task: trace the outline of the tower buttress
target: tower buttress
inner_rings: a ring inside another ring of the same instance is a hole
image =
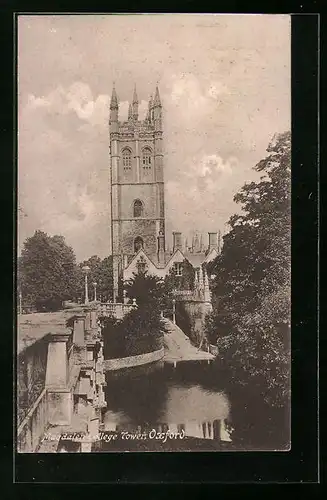
[[[110,156],[110,172],[111,194],[111,250],[113,261],[113,281],[114,285],[113,294],[113,300],[115,301],[118,294],[118,289],[119,277],[121,270],[121,266],[119,254],[120,246],[118,235],[119,228],[117,226],[114,222],[119,218],[119,205],[118,201],[119,197],[119,190],[118,186],[119,178],[119,149],[118,145],[119,133],[119,127],[118,114],[119,110],[118,99],[115,88],[115,86],[113,86],[110,104],[110,116],[109,120],[110,142],[110,146],[109,150]]]

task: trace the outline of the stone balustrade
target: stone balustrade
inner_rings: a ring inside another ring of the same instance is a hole
[[[29,341],[26,347],[22,341],[18,357],[18,377],[17,381],[18,391],[18,411],[17,448],[19,452],[42,452],[57,451],[47,449],[47,445],[41,441],[46,432],[61,433],[66,431],[89,432],[90,426],[94,428],[95,422],[101,422],[99,410],[106,406],[103,388],[105,381],[103,366],[103,351],[100,328],[97,321],[98,311],[96,307],[90,306],[74,315],[70,313],[71,327],[66,327],[67,313],[45,313],[33,323],[29,320],[21,329],[26,333],[27,323],[31,332],[38,331],[39,336],[44,335],[36,341]],[[41,322],[43,330],[39,330]]]
[[[99,306],[99,315],[102,316],[106,316],[106,317],[110,316],[114,317],[118,319],[122,319],[125,315],[136,307],[136,304],[113,303],[104,303]]]

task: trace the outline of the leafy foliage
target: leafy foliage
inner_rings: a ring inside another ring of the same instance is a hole
[[[148,274],[147,271],[138,270],[138,273],[134,273],[133,278],[125,282],[124,287],[127,297],[131,300],[136,299],[137,305],[141,308],[149,306],[151,308],[157,313],[164,309],[170,297],[170,289],[167,288],[164,280],[153,275]]]
[[[233,199],[242,206],[242,214],[231,216],[229,223],[231,229],[225,237],[222,252],[214,261],[211,270],[215,275],[213,283],[214,309],[207,321],[207,335],[211,342],[227,335],[232,335],[233,340],[225,354],[229,356],[237,378],[244,380],[249,379],[257,384],[271,404],[281,404],[287,395],[290,357],[289,335],[290,309],[290,214],[291,136],[288,131],[275,137],[267,149],[268,155],[255,166],[255,170],[263,174],[259,182],[247,183]]]
[[[25,240],[21,256],[18,261],[18,283],[25,301],[36,306],[37,310],[56,310],[60,308],[63,301],[73,298],[76,288],[77,280],[76,259],[73,249],[66,244],[63,236],[56,235],[52,237],[41,231],[36,231],[32,237]]]
[[[96,281],[97,299],[103,302],[112,300],[113,274],[112,256],[107,257],[102,260],[97,256],[95,255],[78,264],[78,280],[77,295],[80,300],[84,300],[85,288],[84,279],[85,281],[85,275],[83,271],[83,266],[88,266],[90,269],[88,276],[89,290],[89,298],[93,300],[94,291],[93,284]]]
[[[181,264],[181,276],[177,276],[176,271],[174,267],[171,268],[168,274],[165,278],[165,284],[167,289],[174,290],[193,290],[194,288],[195,271],[193,267],[190,262],[185,258]]]
[[[164,300],[165,290],[163,281],[155,276],[148,275],[146,272],[140,271],[124,284],[127,296],[131,300],[135,298],[137,303],[137,307],[129,312],[120,320],[113,318],[101,319],[104,339],[104,354],[107,359],[118,357],[132,356],[149,352],[156,350],[162,347],[162,341],[163,335],[166,331],[165,324],[161,317],[161,308]]]

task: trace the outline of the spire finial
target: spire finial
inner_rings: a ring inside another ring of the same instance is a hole
[[[133,99],[133,104],[138,104],[138,100],[136,88],[136,84],[134,84]]]
[[[110,109],[117,109],[118,107],[118,99],[115,88],[115,83],[113,83],[112,93],[111,98],[110,105]]]
[[[154,106],[157,107],[161,107],[161,102],[159,93],[158,82],[157,84],[155,94],[154,102]]]

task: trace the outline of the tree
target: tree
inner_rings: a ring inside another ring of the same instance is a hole
[[[62,301],[70,299],[74,296],[77,284],[77,268],[75,255],[73,249],[66,244],[64,237],[59,235],[51,236],[41,231],[36,231],[32,237],[26,239],[24,243],[22,253],[18,263],[18,282],[25,302],[35,306],[39,310],[56,310],[62,307]]]
[[[166,288],[164,280],[153,275],[148,274],[147,271],[140,270],[136,273],[134,273],[132,279],[128,280],[124,283],[124,287],[127,296],[131,301],[136,298],[136,302],[139,307],[148,306],[156,311],[161,311],[165,306],[169,292]]]
[[[109,301],[113,299],[112,295],[113,291],[113,261],[112,256],[108,256],[108,257],[103,258],[98,268],[98,274],[97,278],[98,286],[98,292],[101,297],[103,301]]]
[[[112,318],[103,320],[103,331],[105,342],[105,357],[120,357],[131,356],[153,351],[162,347],[162,343],[163,335],[166,331],[165,323],[161,316],[162,305],[165,297],[165,289],[163,280],[155,276],[148,275],[147,272],[139,269],[130,280],[126,281],[124,285],[129,300],[136,299],[137,307],[128,312],[121,320],[116,320]]]
[[[89,292],[90,298],[91,296],[93,301],[93,283],[96,282],[97,296],[98,300],[101,296],[101,301],[108,301],[112,299],[113,277],[112,255],[101,260],[98,256],[95,255],[80,263],[78,272],[79,276],[78,283],[78,297],[80,298],[84,297],[85,283],[84,285],[85,275],[83,269],[84,266],[88,266],[90,270],[88,274]]]
[[[267,149],[268,155],[253,168],[263,174],[258,182],[247,183],[233,199],[242,206],[242,213],[231,217],[229,221],[230,231],[225,237],[222,251],[211,266],[211,270],[215,276],[213,282],[214,310],[207,324],[208,336],[212,339],[228,334],[233,334],[233,341],[228,352],[233,361],[232,365],[261,386],[266,386],[270,396],[275,389],[276,395],[269,399],[274,402],[280,401],[286,390],[286,380],[288,376],[289,347],[290,289],[290,213],[291,199],[290,186],[291,164],[291,136],[289,131],[274,137]]]

